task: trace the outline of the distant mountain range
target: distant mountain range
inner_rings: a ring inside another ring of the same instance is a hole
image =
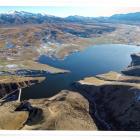
[[[128,23],[133,22],[140,22],[140,12],[136,12],[136,13],[120,14],[116,14],[109,17],[86,17],[80,16],[74,15],[76,16],[70,16],[66,18],[68,21],[75,22],[130,22]]]
[[[17,12],[19,11],[15,11],[11,13],[4,13],[0,14],[0,24],[9,25],[10,23],[10,25],[14,24],[18,25],[16,24],[40,24],[48,22],[49,23],[57,22],[61,22],[63,19],[58,17],[46,15],[40,14],[38,12],[38,14],[26,12],[25,11]]]
[[[73,16],[69,16],[65,18],[58,17],[49,15],[41,14],[37,13],[39,14],[31,13],[23,11],[17,12],[19,11],[15,11],[13,12],[5,13],[1,13],[0,16],[0,25],[10,25],[27,24],[35,24],[50,23],[54,23],[71,22],[76,22],[80,23],[95,22],[93,23],[100,22],[133,22],[139,22],[140,20],[140,12],[124,14],[117,14],[110,17],[90,17],[76,16],[78,15]]]
[[[140,12],[137,12],[135,13],[121,14],[116,14],[110,17],[108,18],[112,20],[117,20],[130,21],[140,21]]]

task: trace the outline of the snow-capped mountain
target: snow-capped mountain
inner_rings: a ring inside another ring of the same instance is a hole
[[[49,23],[52,22],[59,22],[63,20],[62,18],[57,17],[49,15],[37,13],[33,13],[22,11],[10,11],[6,13],[1,13],[0,16],[0,24],[3,25],[7,25],[11,24],[9,25],[26,24],[24,23],[28,24],[29,22],[29,24],[34,23],[39,24],[49,22]]]

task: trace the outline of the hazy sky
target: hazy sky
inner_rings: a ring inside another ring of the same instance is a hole
[[[18,11],[24,11],[36,13],[43,13],[51,15],[59,16],[64,17],[71,15],[75,15],[88,16],[92,17],[103,16],[109,16],[117,13],[121,13],[136,12],[140,12],[140,8],[136,7],[110,7],[100,6],[86,7],[88,6],[82,7],[76,7],[60,6],[0,6],[0,12],[2,13],[9,12],[17,10]]]

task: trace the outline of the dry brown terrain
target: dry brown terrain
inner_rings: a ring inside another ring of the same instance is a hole
[[[94,122],[89,114],[89,104],[87,100],[81,95],[78,93],[70,91],[61,91],[59,94],[51,98],[45,99],[30,100],[27,102],[21,103],[13,102],[5,103],[4,105],[0,107],[0,111],[5,113],[0,113],[0,129],[11,130],[15,130],[19,129],[26,130],[97,130],[97,128]],[[7,110],[6,112],[4,111]],[[9,121],[12,120],[14,121]]]

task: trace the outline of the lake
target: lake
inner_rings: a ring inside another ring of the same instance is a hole
[[[23,90],[22,98],[24,99],[37,98],[46,98],[52,96],[56,94],[60,91],[64,89],[70,89],[72,83],[79,80],[85,78],[83,77],[93,76],[97,74],[100,74],[105,73],[111,71],[115,71],[119,72],[125,68],[130,64],[131,60],[131,59],[130,55],[133,53],[140,52],[140,47],[136,46],[128,45],[124,45],[118,44],[120,45],[109,44],[111,45],[97,45],[89,47],[83,51],[79,52],[76,52],[68,56],[63,60],[57,59],[53,59],[44,55],[39,58],[39,62],[50,65],[55,67],[64,69],[72,71],[70,73],[60,74],[47,74],[46,77],[47,79],[41,83],[32,86]]]

